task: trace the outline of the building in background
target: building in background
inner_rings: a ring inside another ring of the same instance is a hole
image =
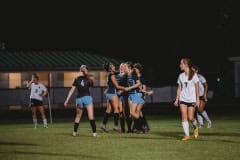
[[[31,78],[31,73],[37,73],[39,76],[42,83],[49,87],[71,87],[73,80],[78,74],[79,68],[82,64],[86,64],[90,69],[90,73],[94,75],[96,79],[95,86],[106,86],[106,73],[103,68],[103,64],[109,62],[115,63],[116,65],[120,64],[120,61],[115,59],[109,58],[103,56],[77,51],[62,51],[40,52],[33,51],[29,52],[18,52],[0,51],[0,89],[6,89],[25,88],[26,84]]]

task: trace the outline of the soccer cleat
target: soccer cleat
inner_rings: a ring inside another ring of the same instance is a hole
[[[115,127],[114,125],[113,130],[117,132],[121,132],[121,129],[116,126]]]
[[[103,123],[100,127],[103,131],[108,133],[109,131],[107,128]]]
[[[48,128],[48,125],[46,124],[44,124],[44,128]]]
[[[73,137],[75,137],[77,136],[77,132],[73,132],[72,136],[73,134]]]
[[[197,127],[200,128],[204,128],[204,126],[205,125],[201,124]]]
[[[191,140],[191,137],[189,136],[184,136],[186,137],[182,138],[182,141],[186,141]]]
[[[195,139],[197,139],[199,135],[198,130],[198,129],[197,127],[194,131],[193,135]]]
[[[97,133],[93,133],[93,137],[100,137]]]
[[[207,128],[211,128],[212,126],[211,120],[209,123],[208,121]]]

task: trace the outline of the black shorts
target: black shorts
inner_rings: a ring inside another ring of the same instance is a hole
[[[30,106],[33,107],[43,106],[43,102],[40,100],[34,99],[30,99]]]
[[[187,106],[188,107],[195,107],[195,103],[192,102],[192,103],[181,101],[180,100],[180,104],[183,104]]]
[[[205,100],[204,96],[200,96],[199,99],[200,100],[206,102],[208,101],[206,100]]]

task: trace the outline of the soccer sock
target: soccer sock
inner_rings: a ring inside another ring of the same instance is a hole
[[[108,118],[110,114],[111,113],[105,112],[103,120],[102,124],[103,123],[105,126],[107,124]]]
[[[204,110],[201,114],[205,119],[207,122],[211,122],[211,121],[206,111]]]
[[[200,125],[204,125],[203,120],[203,116],[202,118],[201,113],[197,113],[197,118]]]
[[[94,133],[96,133],[96,125],[95,120],[90,120],[90,122],[93,134]]]
[[[74,132],[77,132],[79,124],[80,123],[76,123],[75,121],[74,126]]]
[[[143,127],[144,123],[143,117],[140,117],[139,120],[139,130],[143,130],[143,129],[144,125]]]
[[[137,119],[134,118],[133,121],[133,125],[132,130],[138,129],[136,128],[137,124]]]
[[[193,122],[192,120],[192,125],[195,130],[197,127],[197,123],[196,118]]]
[[[35,127],[36,127],[38,123],[37,124],[37,119],[34,118],[33,121]]]
[[[183,121],[182,124],[183,129],[186,136],[189,136],[189,125],[188,121]]]
[[[132,118],[128,116],[127,119],[126,117],[128,131],[131,131],[132,122]]]
[[[119,114],[120,113],[114,113],[114,126],[118,126]]]
[[[46,125],[47,125],[47,119],[45,119],[47,118],[43,119],[43,124]]]
[[[120,114],[120,123],[122,132],[125,132],[125,118],[123,112],[120,112],[119,116]]]
[[[143,123],[142,121],[143,125],[147,125],[147,121],[144,115],[142,118],[141,116]]]

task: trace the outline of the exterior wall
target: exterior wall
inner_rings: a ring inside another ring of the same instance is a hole
[[[74,80],[78,75],[78,71],[38,71],[36,72],[18,72],[4,73],[0,73],[0,89],[10,89],[21,88],[25,88],[27,83],[31,80],[31,74],[36,73],[39,77],[41,83],[48,87],[50,86],[53,87],[71,87]],[[99,87],[105,87],[106,85],[106,75],[105,71],[101,70],[95,70],[97,71],[91,71],[90,74],[94,75],[94,76],[96,80],[94,86]]]
[[[9,88],[9,73],[0,73],[0,88]]]

